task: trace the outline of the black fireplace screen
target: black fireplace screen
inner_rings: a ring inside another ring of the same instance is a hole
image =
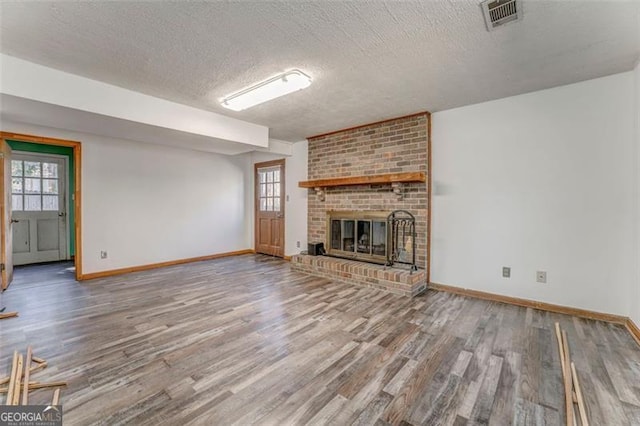
[[[404,210],[397,210],[388,215],[387,221],[387,225],[391,235],[390,249],[387,254],[387,265],[392,266],[397,263],[411,265],[411,271],[417,270],[416,261],[416,241],[415,218],[412,214]]]

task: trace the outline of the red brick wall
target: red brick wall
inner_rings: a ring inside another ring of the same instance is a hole
[[[308,139],[308,180],[327,178],[422,171],[428,175],[429,148],[428,131],[430,117],[429,113],[424,113],[312,138]],[[308,242],[326,242],[326,211],[331,210],[380,210],[389,211],[403,209],[412,213],[416,218],[417,243],[416,249],[418,267],[427,268],[428,183],[405,184],[403,200],[399,201],[389,185],[364,185],[328,188],[325,193],[325,201],[320,201],[313,190],[310,190],[308,201]]]

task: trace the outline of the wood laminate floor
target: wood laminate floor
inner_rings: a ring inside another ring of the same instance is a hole
[[[0,374],[8,375],[12,353],[33,344],[35,354],[48,360],[49,368],[34,375],[33,380],[68,380],[70,385],[62,394],[65,424],[270,425],[303,424],[367,425],[560,424],[564,423],[564,396],[553,324],[557,320],[568,333],[573,357],[579,373],[592,425],[640,425],[640,350],[624,328],[609,324],[432,291],[413,299],[321,279],[290,271],[288,263],[264,256],[245,255],[78,283],[74,281],[68,263],[16,269],[15,282],[2,296],[0,305],[20,312],[20,318],[0,321]],[[52,390],[32,391],[31,403],[48,403]]]

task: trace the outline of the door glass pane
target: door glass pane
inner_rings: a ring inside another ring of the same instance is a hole
[[[22,161],[20,160],[12,160],[12,176],[22,176]]]
[[[23,210],[22,195],[13,195],[12,198],[12,210],[15,211],[21,211]]]
[[[43,198],[43,206],[42,210],[45,211],[58,211],[59,205],[58,207],[59,196],[57,195],[44,195]]]
[[[25,206],[24,210],[27,211],[41,211],[41,196],[39,195],[25,195]]]
[[[46,178],[57,178],[58,176],[58,165],[55,163],[42,163],[42,176]]]
[[[280,166],[272,166],[259,169],[257,177],[258,182],[257,187],[260,211],[277,212],[281,211],[284,207],[282,204],[281,195],[280,180],[282,176]]]
[[[42,184],[43,182],[43,191],[41,191],[45,194],[58,194],[58,180],[56,179],[43,179]]]
[[[22,183],[22,178],[12,178],[12,192],[15,193],[19,194],[23,192]]]
[[[25,183],[24,181],[25,189],[25,193],[30,194],[37,194],[41,193],[41,180],[36,178],[37,179],[31,178],[25,178]]]
[[[35,162],[25,161],[24,164],[24,175],[28,177],[40,177],[41,175],[41,163],[39,162]]]

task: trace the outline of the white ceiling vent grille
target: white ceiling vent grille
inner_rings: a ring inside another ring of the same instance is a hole
[[[522,16],[521,0],[487,0],[481,3],[485,21],[488,30],[491,31],[507,23],[520,20]]]

